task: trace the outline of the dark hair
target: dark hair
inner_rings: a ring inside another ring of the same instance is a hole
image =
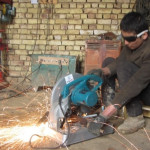
[[[120,29],[126,32],[133,32],[137,34],[145,30],[148,30],[149,26],[148,28],[148,24],[144,17],[142,16],[143,15],[137,12],[130,12],[124,16],[120,24]]]

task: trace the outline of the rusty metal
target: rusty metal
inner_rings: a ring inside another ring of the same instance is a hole
[[[112,57],[115,58],[119,56],[121,48],[121,41],[114,40],[116,41],[110,40],[87,40],[86,43],[85,59],[84,74],[86,74],[89,70],[93,69],[100,68],[102,67],[102,63],[104,59],[108,57]]]

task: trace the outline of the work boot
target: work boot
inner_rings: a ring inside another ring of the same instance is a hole
[[[145,126],[145,121],[143,115],[138,115],[140,116],[133,117],[129,117],[125,120],[123,124],[122,124],[118,127],[118,131],[122,133],[123,134],[128,134],[133,133],[137,131]]]

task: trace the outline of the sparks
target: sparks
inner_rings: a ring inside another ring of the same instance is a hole
[[[6,147],[9,147],[9,149],[15,149],[13,148],[17,146],[15,145],[20,145],[22,147],[28,144],[29,141],[32,135],[36,134],[44,137],[48,136],[49,137],[53,138],[53,139],[57,137],[56,132],[54,132],[48,127],[48,123],[46,123],[44,124],[36,125],[36,124],[29,126],[17,126],[9,128],[1,128],[0,131],[0,149],[6,149]],[[39,142],[40,138],[35,136],[32,140],[32,142]]]

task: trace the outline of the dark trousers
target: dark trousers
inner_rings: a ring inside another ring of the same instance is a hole
[[[130,78],[139,68],[134,64],[130,62],[123,62],[118,64],[117,65],[117,71],[115,76],[111,77],[105,77],[104,80],[104,88],[107,85],[112,88],[114,89],[115,85],[115,81],[116,77],[118,79],[119,87],[121,90],[125,84],[126,83],[127,83]],[[124,102],[126,106],[127,112],[129,116],[134,117],[142,114],[142,104],[150,106],[150,83],[140,94],[133,98]],[[115,59],[111,58],[106,58],[103,63],[102,67],[105,67]],[[102,94],[103,96],[103,91]],[[105,99],[104,100],[105,102]]]

